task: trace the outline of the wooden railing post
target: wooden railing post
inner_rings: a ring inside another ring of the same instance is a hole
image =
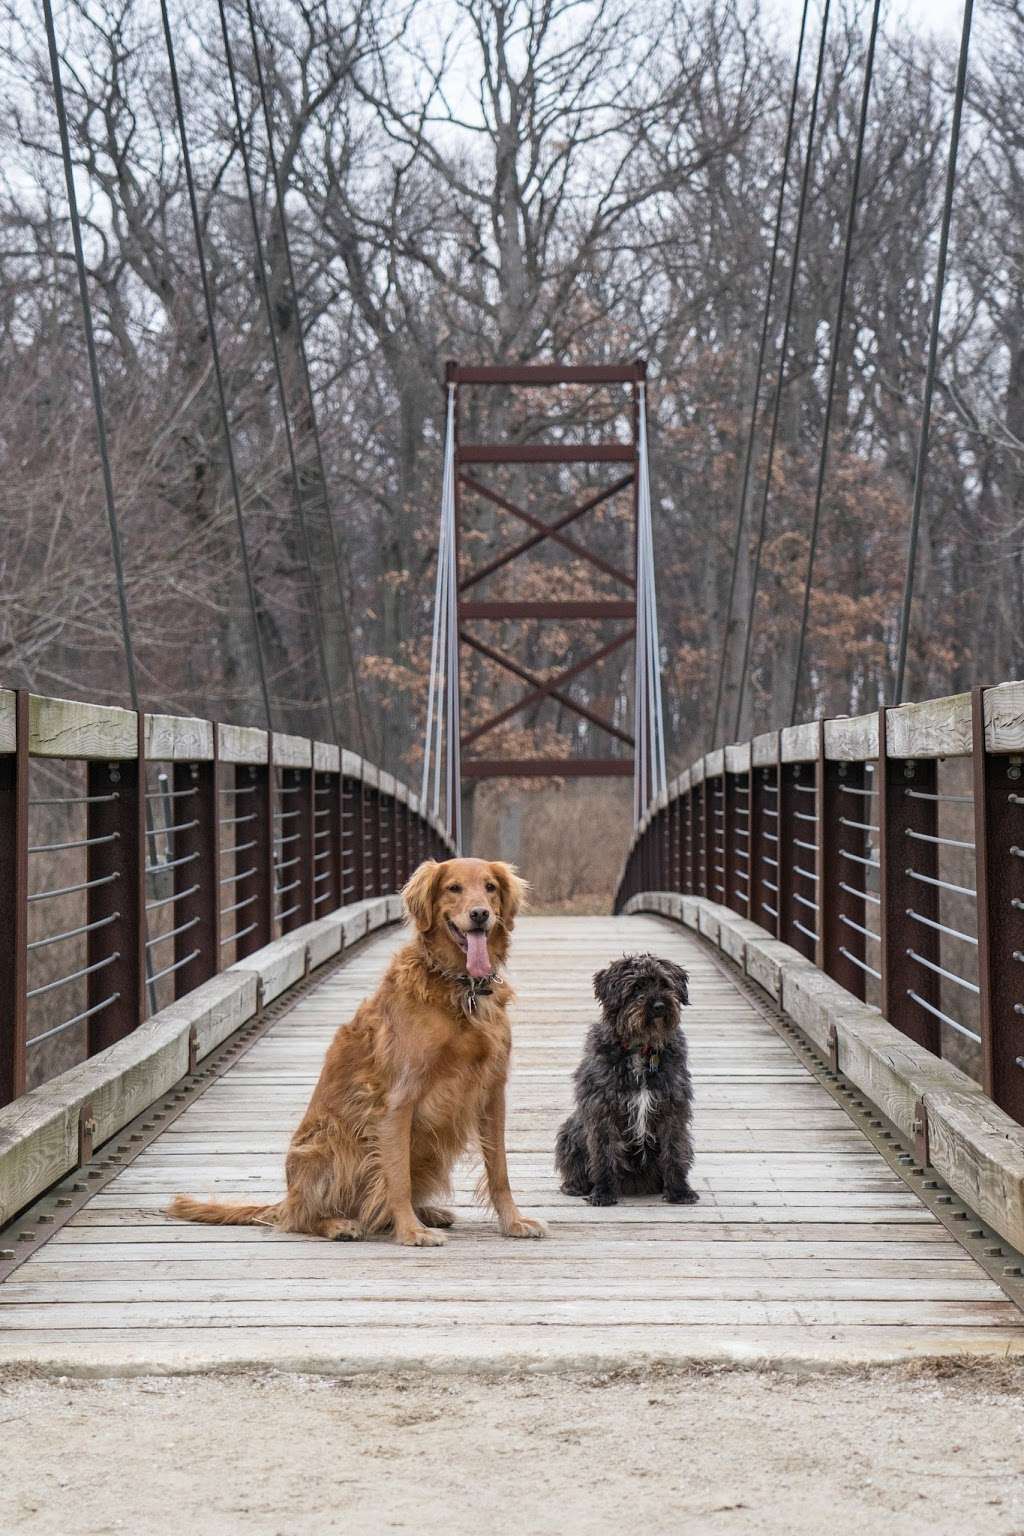
[[[867,960],[863,916],[863,899],[855,891],[865,883],[868,842],[866,802],[862,796],[847,794],[847,789],[860,790],[866,786],[863,762],[829,760],[826,753],[825,722],[820,722],[817,768],[818,840],[817,868],[818,911],[816,965],[859,999],[864,999]]]
[[[235,941],[236,960],[244,958],[270,941],[273,936],[274,888],[272,768],[265,762],[235,766],[235,787],[249,792],[235,798],[236,815],[254,815],[254,821],[244,823],[245,837],[233,837],[232,842],[254,842],[255,846],[236,858],[236,872],[240,858],[244,868],[254,870],[254,874],[242,883],[235,881],[236,900],[256,896],[254,901],[241,910],[241,930],[250,929]],[[271,740],[268,732],[267,753],[271,752]]]
[[[887,710],[883,707],[879,714],[878,798],[880,837],[880,1011],[889,1022],[919,1044],[939,1055],[941,1048],[940,1020],[929,1010],[940,1006],[939,977],[913,958],[913,951],[936,965],[939,960],[939,930],[927,925],[939,921],[938,885],[928,883],[939,878],[938,845],[930,840],[938,834],[936,762],[928,759],[897,759],[889,756]],[[911,914],[916,912],[925,922],[915,921]]]
[[[174,904],[174,927],[180,930],[174,937],[175,997],[180,998],[216,974],[220,967],[220,860],[219,837],[220,774],[217,756],[217,726],[213,727],[213,760],[174,763],[172,780],[176,821],[182,826],[174,835],[174,858],[184,860],[173,869],[173,887],[177,898]]]
[[[1023,755],[995,755],[988,750],[985,709],[985,688],[975,688],[972,703],[976,884],[978,908],[978,971],[983,1088],[998,1105],[1024,1125],[1024,772]]]
[[[87,896],[87,964],[98,966],[114,952],[116,958],[87,977],[87,1008],[96,1010],[88,1019],[88,1053],[92,1055],[132,1033],[146,1015],[145,970],[145,870],[147,855],[145,831],[145,719],[140,712],[137,718],[137,754],[131,759],[89,761],[87,772],[87,878],[89,885]]]
[[[816,853],[796,846],[797,841],[812,842],[810,824],[800,818],[810,812],[803,790],[813,779],[814,764],[798,762],[780,762],[778,799],[779,873],[779,937],[811,960],[815,956],[817,921],[821,915],[804,903],[817,901],[816,884],[800,871],[811,871]]]
[[[0,1106],[20,1096],[26,1089],[26,1065],[28,886],[29,727],[28,692],[20,689],[15,695],[14,738],[0,760]]]

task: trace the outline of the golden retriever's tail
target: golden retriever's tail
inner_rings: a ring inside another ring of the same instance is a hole
[[[179,1219],[214,1225],[276,1225],[275,1217],[280,1207],[280,1202],[269,1204],[246,1204],[195,1200],[190,1197],[179,1195],[174,1198],[166,1209],[165,1214]]]

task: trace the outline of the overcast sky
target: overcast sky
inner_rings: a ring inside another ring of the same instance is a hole
[[[910,26],[923,33],[938,33],[953,38],[958,37],[963,18],[963,0],[891,0],[882,10],[883,23],[892,24],[893,19],[902,15]],[[802,5],[801,0],[772,0],[780,17],[791,19],[794,35],[798,28]],[[869,0],[864,0],[865,17],[870,14]]]

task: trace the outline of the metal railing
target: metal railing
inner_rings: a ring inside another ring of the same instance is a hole
[[[0,1105],[126,1036],[148,1017],[270,941],[349,903],[398,891],[421,859],[452,852],[444,830],[402,783],[346,750],[290,735],[0,690]]]
[[[952,1059],[977,1079],[994,1102],[1024,1124],[1024,683],[1013,682],[943,699],[791,727],[707,754],[676,779],[641,819],[616,892],[616,911],[640,891],[671,890],[717,901],[790,945],[918,1044]]]

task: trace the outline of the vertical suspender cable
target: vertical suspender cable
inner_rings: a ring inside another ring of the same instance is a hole
[[[860,181],[881,4],[881,0],[874,0],[866,58],[855,154],[846,223],[844,248],[832,335],[822,440],[819,458],[797,651],[793,677],[789,723],[796,723],[814,569],[819,537],[824,486],[826,479],[831,428],[853,242],[855,234]]]
[[[309,407],[311,430],[318,473],[324,500],[324,509],[334,570],[361,751],[366,754],[366,739],[355,666],[350,619],[343,586],[336,528],[327,488],[327,480],[312,380],[298,297],[298,292],[287,221],[284,192],[281,181],[258,41],[252,0],[245,0],[247,17],[267,145],[268,161],[274,187],[282,245],[291,297],[300,364]]]
[[[810,0],[804,0],[789,106],[763,314],[751,401],[750,416],[744,452],[737,509],[733,553],[712,724],[708,745],[709,749],[717,745],[728,652],[729,634],[741,555],[763,376],[773,303],[790,160],[794,134],[795,113],[799,94],[799,83]]]
[[[450,502],[450,517],[448,543],[448,560],[449,564],[447,609],[449,638],[447,655],[449,686],[448,725],[448,829],[458,855],[462,850],[461,768],[461,714],[459,693],[458,612],[458,551],[455,518],[454,456],[453,453]]]
[[[734,727],[734,740],[739,737],[750,662],[757,594],[778,431],[804,223],[810,180],[818,110],[826,50],[828,24],[831,0],[824,0],[816,70],[809,120],[782,335],[777,379],[769,437],[764,483],[761,500],[743,654]]]
[[[88,285],[60,65],[51,0],[42,0],[52,82],[68,201],[78,286],[102,473],[105,501],[117,591],[122,642],[132,707],[138,713],[140,704],[127,598],[119,523],[114,494],[105,415],[97,358]]]
[[[236,527],[249,606],[259,681],[267,731],[273,731],[273,719],[259,615],[244,520],[222,369],[216,317],[210,287],[202,228],[168,10],[167,0],[160,0],[161,16],[171,84],[202,290],[217,394],[224,437],[226,458],[232,490]]]
[[[218,10],[231,96],[253,233],[255,266],[266,318],[277,390],[282,416],[295,510],[308,581],[321,674],[332,741],[339,741],[328,667],[322,614],[302,496],[288,406],[288,402],[275,326],[272,301],[263,250],[263,240],[256,203],[250,155],[245,134],[232,47],[230,42],[224,0],[218,0]]]
[[[645,386],[640,383],[638,391],[637,434],[637,625],[635,677],[636,755],[634,778],[634,808],[636,821],[642,816],[647,804],[666,790],[667,780],[663,704],[660,670],[660,643],[657,617]]]
[[[429,785],[435,723],[435,699],[439,727],[444,708],[441,690],[440,677],[443,666],[443,648],[448,644],[444,603],[448,575],[447,542],[449,482],[453,472],[454,446],[454,385],[448,385],[444,456],[443,461],[441,511],[439,530],[428,691],[428,703],[421,785],[421,800],[426,804]],[[435,757],[435,780],[440,758],[439,751]],[[435,794],[435,815],[436,815],[439,784]]]
[[[973,0],[965,0],[948,156],[935,286],[932,307],[925,382],[915,468],[913,495],[894,682],[893,701],[897,705],[903,702],[910,624],[913,600],[915,568],[929,447],[931,413],[936,375],[941,319],[962,115],[966,86],[973,7]]]

